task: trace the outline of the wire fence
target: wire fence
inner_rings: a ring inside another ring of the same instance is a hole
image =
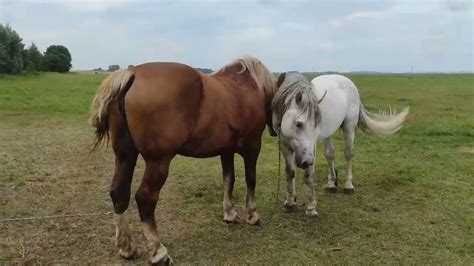
[[[108,216],[112,214],[112,212],[98,212],[96,213],[84,213],[66,214],[52,215],[38,216],[20,217],[8,218],[4,218],[0,219],[0,223],[13,222],[23,221],[42,220],[46,219],[65,218],[77,218],[75,217],[82,218],[86,218],[98,216]]]

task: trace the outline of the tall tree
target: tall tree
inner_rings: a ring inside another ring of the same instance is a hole
[[[71,62],[72,58],[70,53],[67,48],[61,45],[50,45],[47,49],[44,55],[42,66],[42,70],[56,72],[67,72],[72,68]]]
[[[34,43],[32,43],[30,47],[26,50],[25,49],[26,58],[25,65],[25,69],[30,70],[40,70],[43,58],[42,54]]]
[[[12,29],[8,24],[5,26],[0,23],[0,73],[20,73],[23,69],[23,53],[24,45],[22,41],[17,32]]]

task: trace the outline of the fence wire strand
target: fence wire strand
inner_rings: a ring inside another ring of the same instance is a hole
[[[69,214],[50,215],[42,216],[38,216],[22,217],[6,218],[0,219],[0,223],[5,222],[27,221],[36,220],[48,219],[61,218],[82,217],[87,217],[104,216],[108,216],[112,214],[113,213],[109,211],[110,212],[85,213]]]

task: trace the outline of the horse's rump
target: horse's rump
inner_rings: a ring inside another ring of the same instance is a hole
[[[125,109],[130,133],[139,151],[145,156],[159,156],[159,154],[166,154],[175,153],[177,148],[181,146],[192,134],[200,115],[199,109],[204,96],[202,79],[199,73],[190,67],[182,64],[172,63],[149,63],[135,67],[132,71],[135,75],[135,81],[125,96]]]

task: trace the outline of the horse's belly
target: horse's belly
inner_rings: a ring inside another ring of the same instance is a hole
[[[326,138],[330,136],[338,129],[339,129],[344,119],[344,115],[343,115],[336,113],[326,112],[322,113],[322,121],[320,125],[320,133],[318,137],[318,139],[322,139]]]
[[[230,130],[217,129],[219,128],[217,127],[210,129],[207,133],[193,136],[185,143],[179,149],[178,153],[185,156],[200,158],[204,158],[213,157],[219,155],[223,153],[227,150],[235,150],[238,142],[238,139],[234,136]]]
[[[178,154],[189,157],[198,158],[208,158],[217,156],[221,154],[221,152],[220,151],[216,149],[216,150],[207,149],[207,150],[200,148],[196,147],[190,148],[183,147],[183,148],[179,150]]]

